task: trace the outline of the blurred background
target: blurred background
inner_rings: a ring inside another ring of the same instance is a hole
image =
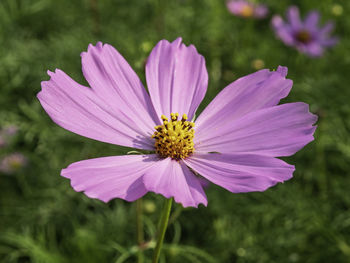
[[[80,53],[86,50],[89,43],[100,41],[111,44],[125,57],[144,83],[144,63],[153,46],[161,39],[173,40],[181,35],[185,44],[193,44],[205,58],[209,76],[208,92],[199,110],[200,112],[216,94],[235,79],[263,68],[276,69],[279,64],[289,67],[288,77],[295,82],[291,93],[285,101],[303,101],[310,104],[311,110],[319,116],[316,140],[292,157],[284,159],[297,167],[293,179],[261,193],[234,194],[213,185],[207,189],[208,207],[183,209],[178,203],[173,208],[173,216],[167,233],[161,262],[346,262],[350,262],[350,103],[350,37],[350,1],[313,0],[303,1],[260,1],[268,6],[269,14],[265,19],[244,18],[231,15],[224,0],[134,0],[0,0],[0,198],[0,262],[58,263],[63,262],[137,262],[136,204],[117,199],[107,203],[87,198],[84,194],[74,192],[68,180],[60,176],[60,170],[73,162],[89,158],[125,154],[129,149],[87,139],[62,129],[51,121],[35,96],[40,90],[40,82],[49,79],[45,71],[60,68],[77,81],[87,85],[81,71]],[[336,24],[335,34],[340,38],[339,43],[319,58],[313,59],[285,45],[276,38],[270,24],[272,14],[284,14],[289,5],[299,6],[302,15],[313,9],[320,10],[322,23],[332,19]],[[145,241],[154,234],[163,197],[150,193],[143,198]],[[144,262],[149,262],[152,250],[145,245]]]

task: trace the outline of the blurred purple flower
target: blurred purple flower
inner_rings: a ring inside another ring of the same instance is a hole
[[[319,23],[320,14],[316,11],[310,11],[303,22],[300,18],[299,9],[295,6],[290,6],[286,12],[287,22],[284,22],[282,18],[277,15],[272,18],[272,25],[276,34],[286,45],[295,47],[299,51],[313,57],[317,57],[322,56],[325,48],[334,46],[338,42],[338,38],[329,36],[333,30],[334,26],[333,22],[329,22],[324,26],[320,28]]]
[[[6,144],[5,140],[1,134],[0,132],[0,148],[3,148]]]
[[[115,156],[85,160],[74,163],[62,170],[61,175],[70,179],[72,187],[77,191],[84,191],[86,195],[106,202],[114,198],[121,198],[132,202],[150,191],[161,194],[167,198],[174,197],[175,201],[185,206],[197,207],[200,203],[207,206],[207,198],[196,172],[209,181],[235,193],[257,191],[263,191],[276,184],[291,178],[295,167],[275,157],[292,155],[313,140],[314,126],[317,117],[309,113],[307,104],[297,103],[278,104],[281,99],[287,96],[292,86],[292,81],[286,78],[288,68],[278,67],[277,71],[262,70],[236,80],[219,93],[194,122],[194,115],[207,90],[208,76],[204,59],[193,45],[185,46],[179,38],[171,43],[162,39],[153,49],[146,63],[146,78],[149,94],[147,93],[138,77],[123,57],[111,45],[99,43],[95,46],[89,44],[88,51],[82,53],[82,71],[91,88],[80,85],[59,69],[54,72],[48,72],[51,80],[42,82],[42,88],[37,97],[54,122],[66,129],[83,136],[104,142],[151,151],[151,154]],[[180,120],[178,113],[184,114]]]
[[[266,17],[268,13],[268,9],[266,5],[261,4],[257,4],[244,0],[231,0],[227,2],[227,7],[229,11],[233,14],[237,16],[246,17],[244,18],[252,17],[261,19]]]
[[[10,126],[5,127],[2,131],[3,134],[7,136],[12,136],[16,135],[16,134],[18,131],[18,127],[14,125],[10,125]]]
[[[16,172],[22,168],[27,164],[27,159],[23,154],[19,153],[13,153],[3,158],[0,162],[0,172],[2,172],[8,174],[12,174]]]

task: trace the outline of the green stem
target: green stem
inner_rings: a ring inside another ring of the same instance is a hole
[[[100,32],[99,13],[98,6],[98,0],[90,0],[90,7],[92,15],[93,25],[93,33],[96,35],[98,35]]]
[[[155,3],[155,7],[156,13],[155,20],[154,20],[156,32],[157,32],[159,37],[162,38],[163,38],[165,26],[165,13],[166,1],[162,0],[156,0]]]
[[[157,240],[157,243],[154,251],[152,263],[158,263],[159,258],[161,249],[163,242],[165,234],[169,219],[173,198],[169,198],[171,199],[167,199],[164,206],[162,211],[160,220],[159,225]]]
[[[143,205],[142,198],[141,198],[136,201],[136,211],[137,229],[137,240],[139,248],[138,257],[138,263],[143,263],[144,260],[142,248],[144,241],[143,222],[143,218],[142,211]]]

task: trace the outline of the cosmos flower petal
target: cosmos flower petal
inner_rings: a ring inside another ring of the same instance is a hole
[[[321,44],[316,42],[314,43],[307,45],[309,46],[304,47],[307,51],[307,52],[310,56],[317,57],[321,56],[323,54],[324,50],[324,48],[320,45]]]
[[[325,35],[327,36],[334,30],[334,26],[335,26],[333,22],[329,22],[327,23],[320,29],[320,33],[321,35]]]
[[[299,30],[302,26],[302,22],[300,18],[299,9],[295,6],[291,6],[287,11],[287,18],[289,23],[292,27],[293,30]]]
[[[168,198],[174,197],[175,201],[182,204],[185,207],[198,207],[199,204],[207,205],[207,199],[200,182],[182,161],[179,162],[170,158],[166,158],[158,162],[148,170],[143,177],[144,184],[147,190],[160,194]]]
[[[68,76],[62,71],[57,69],[55,73],[48,71],[48,73],[51,77],[49,81],[44,81],[41,83],[42,89],[37,96],[41,104],[53,121],[65,129],[86,137],[104,142],[125,146],[144,149],[154,149],[152,140],[149,135],[144,131],[139,130],[131,119],[121,111],[117,111],[106,103],[89,88],[81,85],[77,83]]]
[[[205,95],[208,81],[208,75],[203,57],[199,55],[195,47],[191,45],[187,47],[182,43],[182,39],[178,38],[174,42],[170,43],[166,40],[161,40],[152,51],[147,61],[146,70],[146,74],[147,84],[154,107],[159,117],[163,114],[168,117],[172,113],[187,114],[189,119],[191,120],[195,112]]]
[[[334,28],[334,23],[332,22],[327,22],[319,31],[319,35],[320,39],[319,40],[321,45],[327,47],[331,47],[335,45],[339,42],[339,38],[337,37],[331,37],[330,35],[332,32]]]
[[[222,122],[223,125],[218,128],[207,126],[200,127],[207,132],[199,134],[194,137],[196,151],[203,152],[238,153],[252,153],[276,157],[279,156],[290,156],[299,150],[314,139],[313,136],[316,127],[312,126],[316,121],[318,117],[308,112],[308,105],[304,103],[299,102],[297,103],[290,103],[262,109],[243,116],[239,119],[232,121]]]
[[[305,19],[304,23],[306,28],[310,30],[310,31],[314,31],[316,29],[319,22],[320,15],[318,11],[310,11]]]
[[[291,25],[286,24],[281,17],[282,16],[275,15],[272,19],[272,27],[273,27],[275,31],[277,36],[287,45],[293,45],[295,41],[294,40],[292,30],[290,26]]]
[[[283,161],[276,158],[265,156],[250,154],[237,154],[197,153],[183,161],[189,166],[189,167],[211,182],[220,186],[234,193],[258,191],[263,191],[276,184],[288,180],[292,177],[294,170],[294,166],[288,164]]]
[[[287,96],[291,88],[293,83],[290,79],[286,79],[288,68],[279,66],[277,71],[271,71],[264,69],[236,80],[219,93],[214,99],[206,108],[196,120],[196,133],[195,137],[205,137],[210,136],[211,129],[215,129],[235,120],[236,119],[249,113],[260,109],[277,105],[281,99]]]
[[[78,192],[84,191],[87,196],[91,198],[96,198],[106,202],[114,198],[120,198],[129,201],[133,201],[143,196],[147,191],[144,186],[142,178],[146,171],[152,167],[157,162],[158,158],[156,155],[127,155],[123,156],[115,156],[92,159],[80,161],[72,164],[60,172],[62,176],[70,179],[73,189]]]
[[[96,46],[89,45],[87,52],[82,52],[81,56],[82,60],[82,69],[85,77],[94,92],[107,104],[116,112],[121,112],[127,117],[126,121],[130,122],[137,130],[152,133],[157,123],[158,118],[152,105],[151,100],[139,78],[124,58],[115,48],[108,44],[103,44],[99,41]]]
[[[335,45],[339,42],[339,38],[337,37],[329,37],[331,38],[327,38],[320,40],[321,45],[327,47],[331,47]]]

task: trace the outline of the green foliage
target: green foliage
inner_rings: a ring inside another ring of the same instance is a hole
[[[193,43],[205,58],[210,78],[208,92],[200,110],[224,87],[237,78],[255,71],[254,60],[261,59],[267,68],[273,69],[280,65],[289,66],[289,76],[294,82],[293,90],[286,101],[303,101],[311,105],[311,110],[319,116],[316,140],[287,161],[297,166],[292,180],[261,193],[233,194],[212,185],[207,191],[209,206],[196,209],[183,209],[177,204],[173,210],[179,217],[173,219],[167,233],[161,262],[270,262],[347,262],[350,257],[350,197],[348,190],[350,183],[350,97],[349,80],[350,58],[348,33],[350,29],[350,1],[336,1],[343,9],[343,16],[332,12],[335,2],[330,0],[288,1],[266,1],[272,14],[283,14],[290,4],[299,5],[303,14],[315,8],[321,11],[323,23],[331,18],[337,24],[336,33],[341,39],[339,44],[319,59],[311,59],[286,46],[274,37],[268,20],[247,20],[229,15],[223,0],[176,0],[172,1],[150,0],[139,1],[123,0],[99,0],[95,8],[93,0],[1,0],[0,7],[0,127],[12,124],[19,126],[19,133],[8,148],[1,149],[0,157],[15,151],[24,153],[30,161],[26,168],[13,175],[0,174],[0,262],[58,263],[63,262],[136,262],[139,251],[136,240],[136,205],[118,199],[106,204],[73,191],[67,180],[59,176],[61,169],[76,161],[95,157],[124,154],[131,150],[90,140],[64,130],[53,123],[41,107],[35,95],[40,91],[40,82],[47,79],[46,70],[62,69],[79,82],[86,84],[81,72],[80,53],[86,49],[89,43],[95,43],[99,40],[112,44],[122,53],[144,82],[144,63],[152,47],[162,38],[172,40],[181,35],[186,44]],[[163,198],[149,193],[145,198],[144,226],[146,243],[143,251],[145,262],[150,262],[158,214]]]

